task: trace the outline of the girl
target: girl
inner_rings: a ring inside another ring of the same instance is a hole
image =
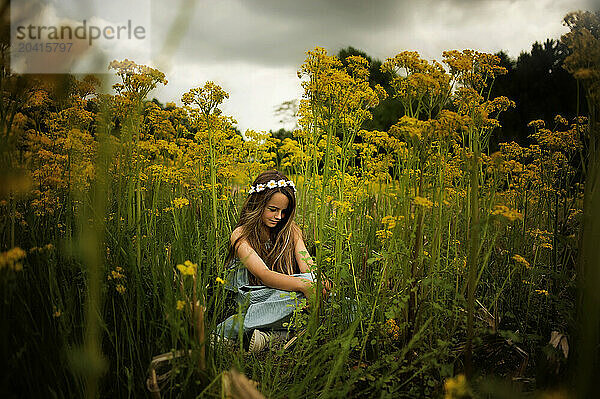
[[[313,277],[311,270],[314,262],[306,249],[301,230],[293,220],[296,212],[295,184],[280,172],[272,170],[264,172],[258,176],[248,191],[248,196],[242,208],[239,220],[230,237],[230,244],[226,264],[233,264],[234,270],[229,276],[227,288],[236,292],[238,302],[243,304],[248,301],[248,306],[240,321],[238,315],[233,315],[217,326],[217,334],[230,338],[238,336],[240,328],[244,334],[253,330],[249,347],[250,353],[262,349],[271,339],[284,338],[287,332],[282,325],[291,318],[296,302],[290,297],[289,292],[296,291],[299,299],[314,295]],[[324,286],[324,294],[330,289],[327,282]]]

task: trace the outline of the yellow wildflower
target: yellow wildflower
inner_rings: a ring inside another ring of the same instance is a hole
[[[185,306],[185,302],[181,300],[177,300],[176,306],[177,310],[181,311],[184,307]]]
[[[377,230],[376,233],[376,237],[382,241],[384,241],[389,238],[393,235],[392,231],[388,230]]]
[[[465,256],[459,258],[455,257],[453,263],[459,269],[464,269],[466,268],[467,260]]]
[[[60,317],[62,315],[62,311],[60,309],[56,309],[53,314],[53,317],[56,318]]]
[[[387,225],[387,229],[392,230],[396,225],[397,218],[393,216],[384,216],[382,219],[382,224]]]
[[[185,206],[189,205],[189,200],[186,198],[180,197],[182,198],[175,198],[172,202],[173,207],[177,209],[180,209]]]
[[[417,195],[414,199],[415,205],[420,206],[427,207],[425,208],[430,208],[433,206],[433,202],[426,198],[418,196]]]
[[[114,270],[112,271],[111,272],[112,278],[117,279],[125,278],[124,277],[124,275],[118,271]]]
[[[15,247],[7,251],[0,253],[0,270],[5,268],[10,269],[14,271],[18,271],[22,270],[22,266],[21,261],[26,256],[26,252],[19,247]]]
[[[527,268],[529,268],[531,267],[529,263],[523,256],[516,254],[511,258],[514,260]]]
[[[468,386],[466,378],[463,374],[459,374],[458,376],[451,378],[445,380],[444,385],[445,393],[444,398],[447,399],[460,398],[470,396],[470,390]]]
[[[537,119],[539,120],[534,120],[529,122],[527,125],[529,127],[533,127],[534,129],[538,129],[546,127],[545,126],[545,122],[546,121],[542,120]]]
[[[523,217],[517,210],[511,209],[506,206],[502,205],[496,205],[492,211],[490,213],[495,216],[500,216],[505,218],[510,222],[512,222],[518,219],[522,221]]]
[[[123,293],[127,290],[126,289],[122,284],[117,284],[116,287],[116,291],[120,293],[121,294],[125,294]]]
[[[183,276],[188,275],[193,276],[196,274],[197,264],[195,264],[188,260],[186,260],[183,264],[179,264],[176,266]]]
[[[217,277],[215,281],[218,283],[223,284],[224,284],[227,282],[219,277]]]
[[[543,295],[548,296],[549,294],[550,293],[546,290],[540,289],[536,289],[535,292],[541,295]]]
[[[400,329],[395,320],[396,319],[388,319],[385,324],[385,330],[388,335],[393,339],[395,340],[399,339],[400,333]]]

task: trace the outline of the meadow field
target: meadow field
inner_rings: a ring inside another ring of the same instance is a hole
[[[220,110],[229,95],[215,82],[207,82],[164,106],[148,99],[155,87],[169,83],[162,71],[127,60],[113,61],[109,67],[121,80],[105,95],[99,77],[11,75],[4,67],[1,79],[2,178],[0,190],[0,292],[3,397],[156,397],[260,397],[250,389],[236,390],[248,382],[233,370],[256,382],[258,391],[267,398],[357,397],[589,397],[598,360],[600,257],[597,241],[600,227],[600,168],[598,110],[600,73],[598,28],[588,30],[580,13],[563,39],[572,53],[565,62],[586,96],[589,115],[529,122],[531,145],[507,142],[491,153],[489,144],[502,112],[516,106],[510,98],[490,96],[494,80],[506,72],[497,56],[472,50],[443,52],[440,62],[422,59],[417,52],[405,51],[388,58],[380,69],[391,77],[390,90],[369,84],[368,61],[356,55],[343,60],[318,47],[308,52],[298,72],[304,92],[297,115],[299,128],[282,140],[267,132],[237,131],[234,118]],[[228,277],[225,262],[231,233],[253,179],[267,169],[279,169],[297,184],[297,222],[303,230],[309,254],[316,260],[317,286],[326,278],[333,282],[333,296],[315,298],[306,311],[296,311],[288,326],[298,337],[292,344],[248,355],[240,341],[232,345],[210,338],[216,324],[240,310],[225,287]],[[402,105],[403,115],[388,131],[362,129],[372,112],[387,97]],[[166,361],[151,363],[154,357],[163,354]]]

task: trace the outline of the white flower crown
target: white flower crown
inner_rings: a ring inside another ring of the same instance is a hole
[[[254,193],[258,193],[266,189],[272,189],[278,187],[288,187],[286,186],[292,187],[295,193],[297,192],[294,182],[290,180],[287,181],[282,179],[278,181],[271,180],[265,184],[258,184],[255,186],[251,186],[248,192],[249,195]]]

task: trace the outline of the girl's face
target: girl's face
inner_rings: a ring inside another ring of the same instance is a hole
[[[276,226],[278,222],[282,220],[285,215],[289,203],[289,199],[283,194],[277,191],[271,198],[263,210],[262,214],[261,219],[264,225],[270,228],[272,228]]]

